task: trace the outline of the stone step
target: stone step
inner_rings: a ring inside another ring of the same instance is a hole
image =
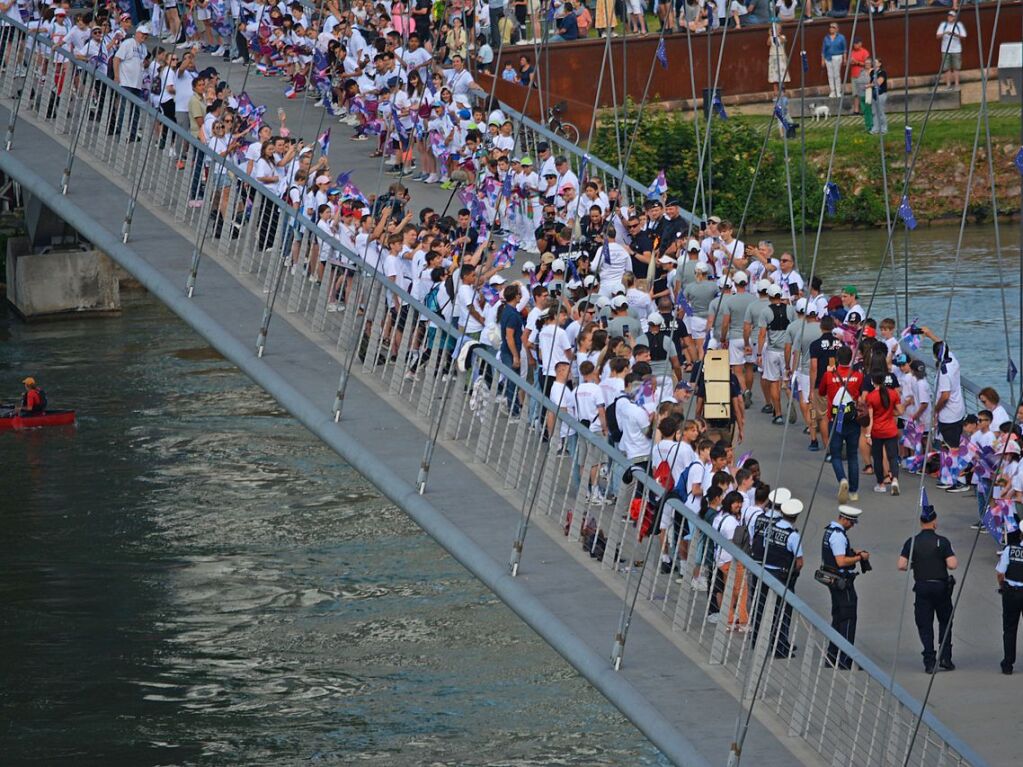
[[[955,110],[961,107],[960,91],[947,91],[941,85],[935,95],[931,109],[936,111]],[[814,107],[827,106],[832,117],[838,115],[839,99],[823,96],[805,97],[805,114],[807,119],[813,119]],[[931,100],[931,90],[911,90],[908,95],[908,112],[925,112]],[[904,92],[895,90],[888,93],[887,104],[887,112],[903,112],[907,96]],[[799,118],[801,111],[800,100],[797,96],[789,101],[789,114],[794,118]],[[851,114],[853,110],[853,99],[847,94],[843,102],[843,114]]]

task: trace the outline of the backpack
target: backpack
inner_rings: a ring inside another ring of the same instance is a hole
[[[690,471],[692,467],[700,464],[700,461],[693,461],[684,469],[675,485],[674,490],[675,494],[684,502],[688,500],[690,494],[688,490],[688,480]]]
[[[750,555],[752,547],[752,540],[749,531],[749,525],[741,523],[732,534],[732,542],[746,553]],[[751,522],[761,515],[758,514],[750,520]]]
[[[628,397],[624,394],[619,394],[607,408],[605,412],[609,439],[612,444],[618,444],[623,436],[623,432],[617,420],[617,402]]]
[[[438,294],[441,283],[436,283],[426,295],[424,299],[424,303],[427,309],[440,316],[441,311],[438,299]]]
[[[784,304],[769,304],[773,316],[767,325],[767,329],[771,331],[784,331],[789,327],[790,323],[787,306]]]

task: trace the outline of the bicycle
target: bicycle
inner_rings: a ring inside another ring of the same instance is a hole
[[[547,111],[547,126],[550,131],[556,135],[560,136],[573,144],[577,145],[580,137],[580,133],[577,127],[572,123],[561,118],[561,116],[567,105],[567,101],[563,101],[550,107]]]

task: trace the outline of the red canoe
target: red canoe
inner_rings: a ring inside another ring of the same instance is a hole
[[[33,415],[0,417],[0,431],[9,430],[18,430],[54,426],[74,425],[76,418],[76,410],[48,410],[40,415]]]

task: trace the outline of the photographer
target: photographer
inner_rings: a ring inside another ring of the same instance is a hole
[[[852,506],[840,505],[838,519],[829,523],[824,532],[822,544],[822,568],[814,577],[829,587],[832,606],[832,627],[852,644],[855,639],[858,600],[853,580],[857,577],[856,565],[859,564],[862,572],[869,572],[869,552],[853,550],[847,532],[857,524],[862,511]],[[829,643],[825,664],[835,668],[847,670],[852,667],[852,660],[847,654],[841,653],[833,643]]]
[[[385,209],[391,209],[391,220],[401,220],[405,215],[405,207],[410,200],[410,196],[406,186],[396,182],[389,185],[388,192],[376,199],[373,205],[373,216],[380,217]]]

